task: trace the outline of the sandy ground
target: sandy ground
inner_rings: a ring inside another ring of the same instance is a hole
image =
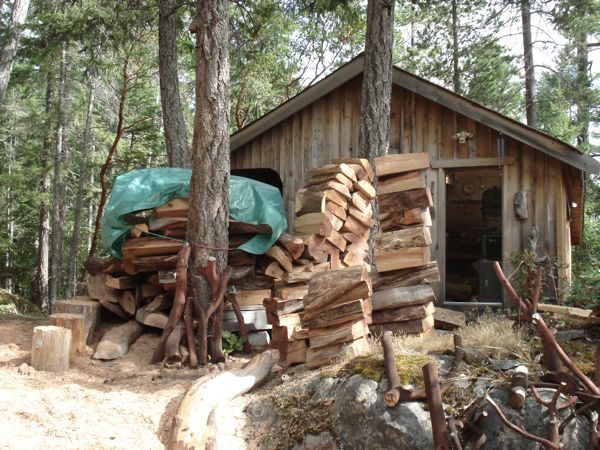
[[[172,420],[182,396],[193,382],[206,373],[206,369],[166,369],[161,366],[148,365],[148,361],[159,338],[159,334],[145,334],[136,341],[126,356],[120,360],[104,362],[82,357],[72,362],[70,371],[61,373],[39,372],[29,366],[32,331],[34,326],[46,324],[42,321],[0,318],[0,448],[47,449],[93,448],[98,449],[155,449],[164,448]],[[228,359],[227,367],[243,364],[244,359]]]

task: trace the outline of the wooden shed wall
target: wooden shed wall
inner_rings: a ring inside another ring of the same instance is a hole
[[[307,169],[329,163],[332,159],[356,157],[357,151],[362,77],[358,76],[268,130],[234,151],[231,156],[232,168],[249,168],[268,167],[278,171],[284,183],[284,196],[290,229],[293,221],[295,191],[304,185]],[[445,165],[471,166],[496,165],[500,133],[486,126],[394,84],[392,94],[390,134],[390,153],[411,153],[424,151],[441,167],[427,171],[427,182],[434,199],[431,256],[438,260],[442,268],[445,263]],[[503,251],[506,270],[510,268],[509,260],[512,254],[526,248],[531,227],[537,225],[540,232],[538,251],[544,251],[570,264],[570,235],[566,209],[567,195],[562,173],[562,163],[511,138],[503,137],[505,144],[505,160],[513,163],[502,165],[503,177]],[[519,191],[528,191],[529,219],[521,221],[514,216],[513,195]],[[468,131],[474,135],[461,145],[454,136],[458,131]],[[570,271],[562,269],[561,285]]]

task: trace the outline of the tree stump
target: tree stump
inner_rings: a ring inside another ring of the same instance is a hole
[[[81,296],[68,299],[56,301],[53,305],[52,313],[59,313],[82,314],[85,318],[85,323],[86,343],[89,344],[93,341],[95,329],[100,320],[100,312],[101,308],[99,303],[85,296]]]
[[[55,313],[50,316],[51,325],[65,328],[71,330],[71,350],[70,354],[72,358],[76,356],[86,356],[86,341],[87,335],[85,325],[85,316],[81,314]]]
[[[69,362],[71,342],[71,330],[62,327],[54,326],[39,326],[34,328],[32,341],[31,364],[36,370],[42,370],[56,372],[64,371],[69,369]]]

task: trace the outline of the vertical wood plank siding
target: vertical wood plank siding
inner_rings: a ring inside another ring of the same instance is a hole
[[[503,166],[503,253],[505,269],[511,270],[510,258],[516,253],[526,248],[531,227],[536,225],[539,230],[538,253],[549,253],[569,265],[571,256],[569,224],[567,216],[567,193],[562,173],[562,163],[511,138],[500,135],[497,131],[394,84],[392,91],[390,134],[390,153],[427,152],[432,160],[494,158],[499,154],[498,143],[504,140],[505,156],[514,158],[515,163]],[[234,151],[232,158],[232,168],[250,168],[267,167],[278,171],[284,183],[284,202],[288,210],[288,219],[292,228],[295,191],[304,185],[309,168],[328,163],[333,159],[356,157],[357,151],[362,76],[358,76],[289,117]],[[442,266],[445,258],[445,174],[443,169],[429,169],[426,176],[428,186],[432,191],[434,202],[431,252]],[[529,216],[526,220],[518,220],[514,213],[514,194],[519,191],[527,191]],[[461,131],[466,131],[474,135],[464,143],[459,143],[454,135]],[[560,287],[564,287],[571,270],[563,267],[560,271]]]

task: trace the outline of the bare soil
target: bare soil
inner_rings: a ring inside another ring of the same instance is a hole
[[[208,369],[169,369],[147,363],[159,339],[159,333],[146,333],[137,340],[124,358],[114,361],[98,361],[85,356],[72,361],[70,370],[62,373],[39,372],[29,366],[32,334],[34,326],[45,325],[45,321],[0,318],[0,448],[55,449],[91,448],[98,449],[161,449],[166,444],[173,417],[183,395],[193,382],[207,373]],[[245,358],[228,358],[226,367],[238,366],[245,362]]]

